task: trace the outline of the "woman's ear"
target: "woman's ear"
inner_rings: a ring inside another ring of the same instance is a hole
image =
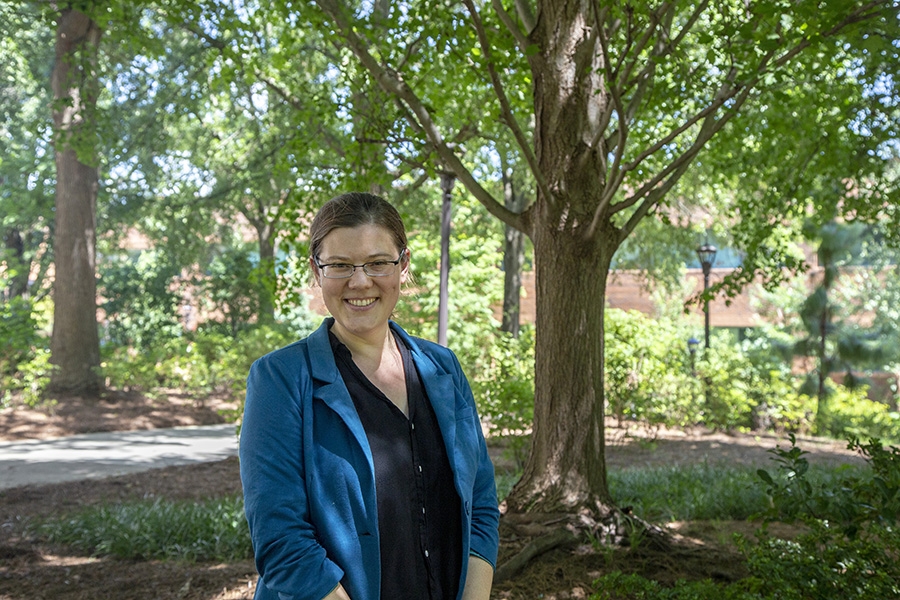
[[[405,283],[409,280],[410,276],[411,255],[410,250],[406,248],[401,256],[401,284]]]
[[[312,279],[315,284],[321,286],[321,275],[318,267],[314,258],[310,257],[309,262],[312,275]]]

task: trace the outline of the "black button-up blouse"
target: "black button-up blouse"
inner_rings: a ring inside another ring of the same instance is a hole
[[[421,382],[409,349],[401,339],[395,338],[403,360],[409,407],[409,418],[368,380],[353,361],[350,351],[331,333],[330,338],[338,368],[353,401],[367,435],[374,462],[381,559],[381,599],[387,600],[451,600],[457,597],[462,565],[462,528],[460,501],[455,488],[445,445],[432,406]]]

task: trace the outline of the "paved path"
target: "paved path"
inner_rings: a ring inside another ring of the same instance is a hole
[[[237,454],[237,441],[234,423],[220,425],[122,432],[87,434],[48,440],[34,440],[14,442],[0,442],[0,490],[24,485],[53,483],[83,479],[99,478],[136,472],[162,467],[220,460]]]

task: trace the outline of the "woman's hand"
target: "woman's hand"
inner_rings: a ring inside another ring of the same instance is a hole
[[[468,563],[468,568],[462,600],[489,600],[494,570],[489,562],[475,556],[469,556]]]
[[[324,596],[323,600],[351,600],[349,596],[341,584],[339,583],[335,589],[325,597]]]

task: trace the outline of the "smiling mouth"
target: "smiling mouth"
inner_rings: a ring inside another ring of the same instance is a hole
[[[377,299],[373,298],[367,298],[365,299],[346,299],[346,302],[352,306],[359,307],[366,307],[376,302]]]

